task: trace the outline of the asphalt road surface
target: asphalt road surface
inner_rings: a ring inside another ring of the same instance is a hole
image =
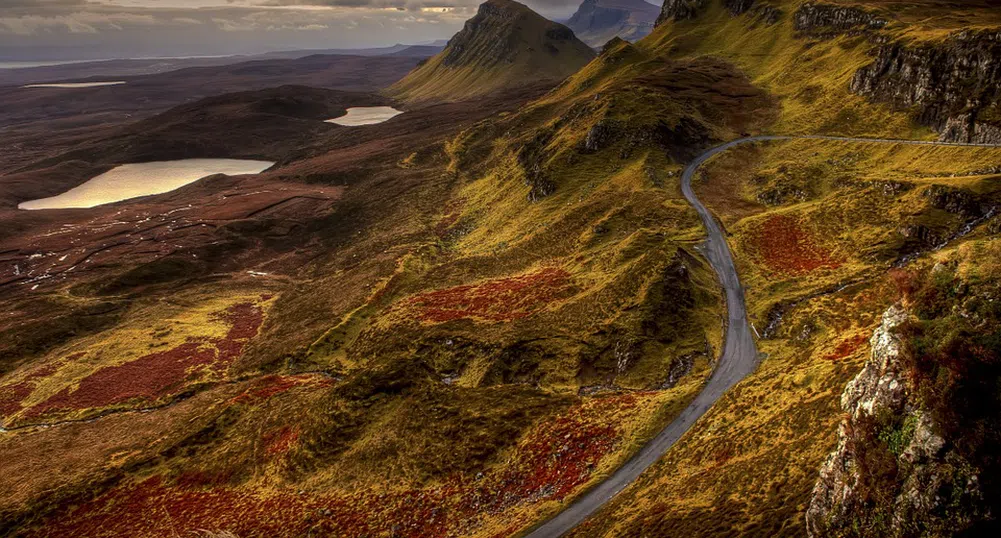
[[[940,146],[999,147],[995,145],[823,136],[758,136],[738,139],[710,149],[688,165],[682,174],[682,193],[700,215],[707,232],[707,238],[700,251],[712,265],[725,292],[728,315],[724,350],[712,374],[701,392],[681,414],[620,468],[557,515],[532,531],[524,538],[558,538],[574,528],[639,477],[643,472],[661,458],[725,392],[756,369],[758,353],[747,318],[744,295],[729,247],[719,226],[709,211],[694,194],[691,183],[700,166],[712,157],[739,145],[755,142],[798,139],[828,140],[832,141]]]

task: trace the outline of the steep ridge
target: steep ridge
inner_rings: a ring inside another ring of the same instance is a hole
[[[489,0],[481,5],[476,15],[467,21],[463,29],[450,39],[444,51],[425,62],[388,90],[391,95],[409,101],[441,101],[460,100],[508,88],[558,82],[579,69],[595,56],[595,52],[574,36],[573,31],[562,25],[545,19],[524,5],[510,0]]]
[[[615,36],[630,41],[636,41],[650,33],[659,14],[659,8],[643,0],[585,0],[567,22],[567,26],[584,42],[594,47],[599,47]]]
[[[901,108],[916,107],[919,121],[937,130],[942,140],[986,143],[1001,143],[1001,31],[996,30],[964,31],[952,34],[942,42],[911,45],[899,42],[881,46],[873,63],[857,72],[852,80],[851,91],[878,101],[887,102]]]
[[[830,77],[850,67],[851,71],[836,85],[819,92],[823,77],[804,77],[803,84],[784,88],[792,102],[813,100],[817,95],[853,94],[910,116],[914,123],[933,129],[942,141],[993,143],[1001,139],[1001,18],[997,5],[984,1],[965,2],[960,5],[931,1],[890,2],[881,0],[863,2],[750,0],[666,0],[656,25],[671,29],[663,35],[686,35],[685,44],[699,40],[704,52],[729,48],[728,53],[743,60],[750,69],[761,68],[771,76],[779,75],[775,68],[798,77],[814,72],[810,67],[793,68],[791,63],[781,64],[783,56],[799,48],[803,62],[840,56],[840,65],[831,65]],[[745,44],[744,51],[726,46],[726,42]],[[846,103],[829,108],[838,111]],[[767,46],[761,39],[773,40]],[[812,109],[814,103],[802,103]]]

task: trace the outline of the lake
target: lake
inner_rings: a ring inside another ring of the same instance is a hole
[[[121,165],[57,196],[19,203],[18,208],[28,210],[75,208],[88,208],[142,196],[154,195],[171,191],[211,175],[218,174],[234,175],[257,174],[274,165],[273,162],[249,160],[223,159],[188,159],[184,160],[153,162]]]
[[[124,81],[110,81],[106,82],[91,82],[69,83],[56,83],[32,84],[23,86],[23,88],[59,88],[68,89],[91,88],[98,87],[122,85],[127,83]]]
[[[388,106],[379,106],[377,107],[354,107],[348,108],[345,115],[332,119],[325,122],[345,126],[359,126],[376,124],[384,122],[404,112]]]

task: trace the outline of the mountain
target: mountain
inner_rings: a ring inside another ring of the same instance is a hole
[[[182,105],[104,141],[53,154],[50,138],[33,139],[45,156],[0,177],[0,300],[0,535],[159,538],[163,536],[481,538],[559,536],[898,538],[1000,536],[1001,480],[1001,147],[956,144],[998,140],[1001,19],[996,3],[935,0],[666,0],[659,25],[636,43],[612,37],[593,60],[542,93],[511,89],[449,102],[395,104],[406,111],[386,124],[341,129],[318,120],[344,107],[395,103],[388,98],[290,87],[231,95]],[[278,163],[258,176],[214,177],[165,194],[87,210],[17,211],[22,196],[52,194],[126,160],[175,157],[191,143],[214,156],[260,155]],[[452,42],[433,76],[450,77],[445,58],[501,77],[500,25],[517,35],[529,26],[507,14],[478,22]],[[288,79],[276,64],[218,71],[228,86]],[[144,95],[151,87],[132,84],[75,94],[80,101]],[[575,529],[551,527],[594,509]],[[470,35],[490,23],[487,39]]]
[[[652,30],[660,12],[659,7],[642,0],[585,0],[566,24],[582,41],[594,47],[599,47],[615,36],[630,41],[635,41],[649,34]]]
[[[399,98],[412,101],[460,100],[507,88],[537,84],[541,82],[558,82],[576,71],[591,60],[595,54],[588,46],[576,38],[572,30],[560,24],[547,20],[524,5],[510,0],[489,0],[481,5],[476,15],[465,23],[464,28],[450,39],[444,50],[421,65],[390,89],[390,93]]]

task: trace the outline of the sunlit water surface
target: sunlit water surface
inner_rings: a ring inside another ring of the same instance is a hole
[[[20,203],[19,209],[33,210],[46,209],[87,208],[137,197],[158,194],[173,190],[215,174],[235,175],[256,174],[272,166],[274,162],[228,159],[189,159],[183,160],[121,165],[57,196]]]
[[[376,124],[384,122],[404,112],[388,106],[378,106],[376,107],[356,107],[348,108],[346,115],[325,121],[344,126],[359,126]]]
[[[51,88],[74,89],[88,88],[123,85],[127,83],[124,81],[106,81],[104,82],[89,82],[67,83],[56,83],[34,84],[23,86],[25,88]]]

